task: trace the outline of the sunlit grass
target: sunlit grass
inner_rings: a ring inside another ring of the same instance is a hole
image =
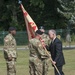
[[[18,50],[17,53],[18,51],[18,56],[16,65],[17,75],[29,75],[29,51],[27,50]],[[66,62],[66,63],[63,68],[63,70],[65,74],[66,75],[75,75],[75,50],[64,50],[64,54]],[[1,50],[0,53],[0,75],[6,75],[6,63],[3,56],[3,52]],[[53,67],[51,66],[51,62],[50,64],[49,71],[48,75],[54,75],[53,72]]]

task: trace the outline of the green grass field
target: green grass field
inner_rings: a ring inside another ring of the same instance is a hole
[[[29,75],[29,68],[28,64],[30,63],[28,63],[29,57],[29,51],[25,51],[27,50],[23,51],[25,50],[21,50],[17,51],[18,53],[18,57],[16,65],[17,73],[17,75]],[[64,65],[63,70],[65,74],[66,75],[75,75],[75,50],[64,50],[64,54],[66,62],[66,65]],[[6,65],[5,61],[3,57],[3,53],[4,52],[0,51],[0,75],[6,75]],[[51,64],[50,62],[49,73],[48,75],[54,75],[53,70],[53,66],[52,68]]]

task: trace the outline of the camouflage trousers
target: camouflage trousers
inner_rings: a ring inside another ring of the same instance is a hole
[[[47,75],[48,70],[48,66],[46,62],[46,60],[42,60],[35,58],[31,58],[29,62],[30,75]]]
[[[16,71],[15,64],[16,63],[14,59],[11,61],[6,61],[7,69],[7,75],[16,75]]]
[[[48,70],[49,66],[47,59],[46,59],[42,61],[43,65],[43,75],[47,75],[48,74]]]

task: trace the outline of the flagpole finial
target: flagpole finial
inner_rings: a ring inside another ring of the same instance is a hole
[[[21,4],[23,2],[20,0],[18,0],[18,3]]]

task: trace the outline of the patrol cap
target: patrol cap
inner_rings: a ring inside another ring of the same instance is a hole
[[[39,30],[37,30],[36,33],[42,35],[44,33]]]
[[[12,31],[17,29],[14,27],[9,27],[9,31]]]
[[[44,29],[44,27],[42,26],[40,26],[39,29]]]

